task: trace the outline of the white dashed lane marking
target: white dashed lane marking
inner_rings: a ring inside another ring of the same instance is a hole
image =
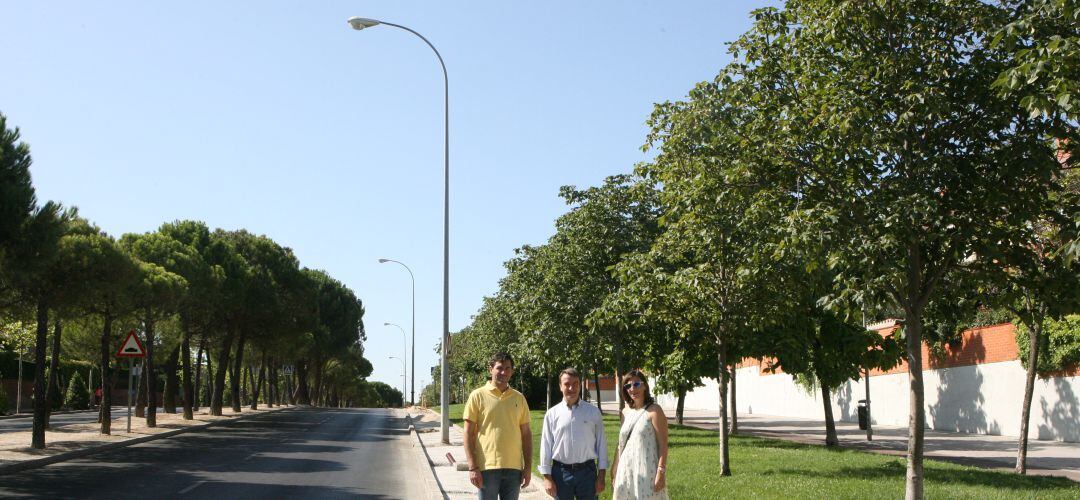
[[[204,481],[199,481],[184,489],[179,491],[178,494],[180,495],[185,494],[193,490],[202,484],[206,482]]]

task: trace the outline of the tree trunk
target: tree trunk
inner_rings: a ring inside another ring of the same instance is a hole
[[[602,391],[600,385],[600,377],[599,370],[594,365],[593,377],[594,375],[594,386],[596,390],[596,394],[595,396],[597,407],[602,412]],[[618,386],[618,380],[616,380],[616,386]]]
[[[305,359],[301,359],[296,362],[294,376],[295,386],[293,400],[295,404],[300,404],[311,405],[311,393],[309,390],[307,378],[307,363]]]
[[[46,363],[46,349],[48,338],[48,327],[49,307],[47,301],[43,298],[38,301],[36,313],[37,319],[37,329],[35,343],[34,396],[32,438],[31,447],[35,449],[45,449],[45,434],[47,418],[47,408],[44,402],[47,397],[47,388],[45,367]]]
[[[1043,322],[1043,311],[1041,306],[1028,326],[1029,334],[1029,352],[1024,394],[1020,424],[1017,458],[1014,471],[1019,474],[1026,474],[1026,459],[1028,444],[1028,437],[1031,405],[1037,369]]]
[[[232,410],[236,413],[241,413],[240,385],[241,381],[243,364],[242,365],[246,336],[246,329],[241,329],[237,345],[233,363],[233,368],[231,380]]]
[[[179,379],[177,374],[181,345],[178,345],[169,355],[166,361],[165,368],[165,384],[163,400],[163,408],[165,413],[174,414],[176,413],[178,391],[179,387]]]
[[[156,427],[157,390],[156,385],[156,371],[154,361],[155,326],[153,318],[148,318],[143,321],[146,329],[146,364],[143,376],[147,383],[147,400],[146,423],[148,427],[152,428]]]
[[[687,388],[685,384],[679,384],[677,391],[678,397],[676,411],[676,418],[677,424],[682,425],[684,421],[684,415],[685,401],[687,392]]]
[[[615,371],[614,380],[619,402],[619,410],[621,415],[623,409],[625,408],[626,402],[622,396],[621,385],[621,377],[626,371],[623,365],[623,358],[621,345],[619,342],[615,342],[613,346],[615,362]]]
[[[727,400],[728,371],[727,362],[727,345],[722,341],[718,340],[717,344],[718,350],[719,402],[720,403],[718,428],[719,434],[719,450],[720,472],[720,476],[731,476],[729,460],[729,446]]]
[[[266,396],[267,406],[271,408],[280,403],[277,399],[280,397],[277,386],[277,377],[276,362],[272,357],[268,362],[267,368],[268,376],[266,390]]]
[[[731,377],[729,393],[730,395],[730,411],[731,413],[730,434],[736,434],[738,430],[737,403],[736,394],[736,385],[738,364],[736,361],[731,368]]]
[[[183,392],[183,420],[193,420],[193,409],[195,394],[194,388],[197,387],[197,380],[193,386],[191,366],[190,347],[190,328],[187,324],[187,321],[182,318],[183,325],[182,340],[180,349],[181,361],[181,369]]]
[[[216,416],[221,416],[223,403],[224,388],[226,373],[229,363],[230,354],[234,333],[233,329],[230,327],[226,329],[226,334],[219,347],[218,365],[218,369],[214,376],[214,380],[211,395],[211,415]],[[208,362],[208,374],[210,368]]]
[[[546,375],[545,379],[546,383],[546,397],[545,410],[551,409],[552,403],[552,376],[550,371],[545,367]]]
[[[829,389],[825,385],[820,383],[821,377],[818,378],[824,406],[824,413],[826,429],[826,446],[833,447],[839,446],[839,444],[831,404],[831,394]]]
[[[910,315],[904,326],[908,359],[909,389],[909,438],[908,443],[905,500],[922,500],[924,496],[924,485],[923,462],[925,422],[924,401],[924,392],[922,368],[923,364],[921,348],[922,340],[922,310]]]
[[[258,388],[258,392],[262,394],[263,404],[269,404],[270,393],[269,386],[269,367],[268,365],[269,359],[264,350],[262,362],[260,368],[260,372]]]
[[[146,418],[146,384],[145,359],[137,363],[140,368],[140,372],[135,381],[136,386],[135,417],[140,418]],[[129,389],[129,398],[131,393]]]
[[[261,387],[264,381],[265,375],[265,355],[264,357],[264,361],[259,370],[258,381],[254,380],[254,376],[251,369],[249,367],[249,380],[251,380],[252,390],[252,394],[250,404],[250,410],[257,410]]]
[[[101,374],[102,381],[101,385],[102,395],[99,410],[100,433],[106,435],[111,435],[111,390],[110,383],[106,383],[106,377],[111,379],[112,375],[109,367],[112,355],[110,347],[110,343],[113,318],[111,314],[107,314],[103,316],[103,327],[100,339],[101,370]]]
[[[52,404],[54,400],[62,400],[62,396],[58,398],[55,396],[64,394],[59,388],[59,365],[61,345],[61,340],[63,329],[62,322],[58,317],[54,323],[54,331],[48,377],[48,394],[45,400],[45,428],[49,430],[50,417],[52,409]]]
[[[324,361],[320,359],[315,362],[314,385],[314,393],[312,396],[316,405],[321,404],[322,389],[324,366]]]
[[[192,411],[197,411],[201,404],[201,399],[200,395],[202,392],[201,384],[202,368],[202,361],[206,340],[206,336],[201,334],[197,354],[194,363],[194,379],[192,401]],[[209,369],[209,356],[207,356],[207,364]],[[208,374],[207,381],[210,378]]]
[[[253,382],[253,373],[250,366],[244,366],[241,379],[242,384],[241,389],[241,396],[242,406],[250,404],[255,390],[252,388]]]

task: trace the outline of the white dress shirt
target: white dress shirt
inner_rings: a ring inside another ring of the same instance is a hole
[[[566,464],[576,464],[596,459],[597,470],[606,470],[608,466],[606,438],[604,433],[602,414],[596,406],[579,400],[572,408],[563,401],[549,409],[544,417],[541,441],[540,460],[537,468],[541,474],[550,475],[553,460]]]

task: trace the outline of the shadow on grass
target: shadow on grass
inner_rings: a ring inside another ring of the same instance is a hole
[[[997,489],[1004,488],[1023,491],[1036,490],[1078,490],[1077,483],[1067,478],[1042,476],[1029,476],[997,471],[959,468],[955,467],[936,467],[927,462],[928,467],[924,468],[924,477],[927,484],[942,485],[955,485],[987,487]],[[804,468],[781,468],[760,472],[764,476],[777,475],[829,479],[847,478],[871,481],[889,480],[904,476],[906,469],[905,461],[897,459],[874,465],[855,467],[840,467],[826,471]]]

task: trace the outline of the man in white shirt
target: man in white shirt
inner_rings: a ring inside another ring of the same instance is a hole
[[[545,415],[542,432],[539,471],[544,476],[544,487],[547,494],[560,500],[585,499],[596,499],[605,486],[605,474],[608,467],[607,448],[601,412],[593,405],[581,402],[581,377],[575,369],[567,368],[562,371],[559,378],[563,401],[549,409]]]

